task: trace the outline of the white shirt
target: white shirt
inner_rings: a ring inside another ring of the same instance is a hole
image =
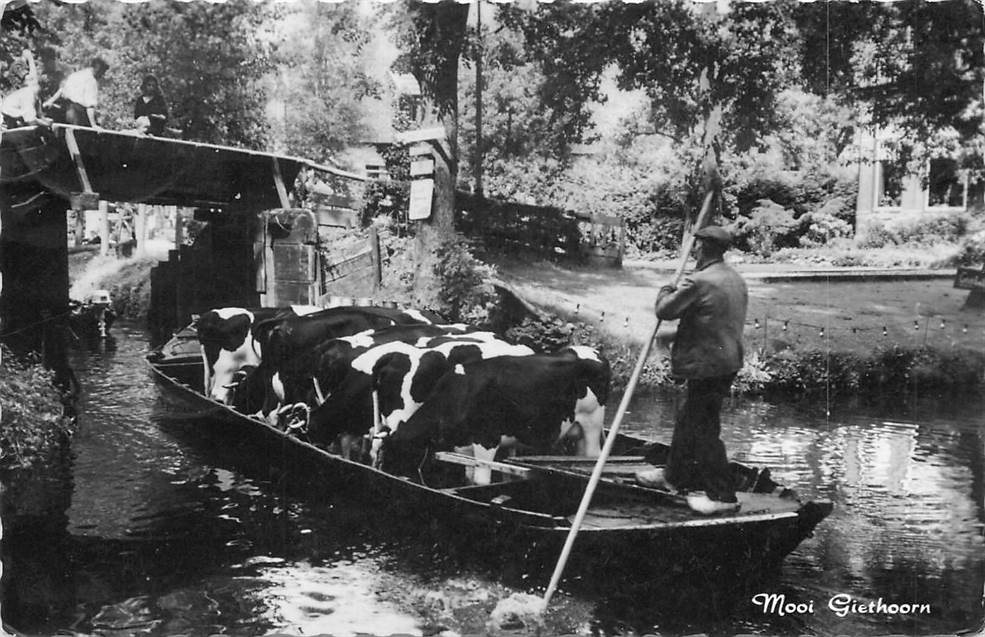
[[[15,91],[4,98],[0,104],[0,110],[3,114],[13,118],[22,118],[27,122],[32,122],[37,119],[37,114],[35,104],[37,92],[37,87],[27,86]]]
[[[98,97],[98,82],[94,76],[92,67],[88,67],[70,74],[65,80],[61,89],[61,96],[86,108],[93,108],[97,105]]]

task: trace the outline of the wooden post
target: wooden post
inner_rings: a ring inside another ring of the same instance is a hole
[[[378,232],[374,225],[369,227],[369,239],[372,263],[374,270],[374,291],[378,291],[382,283],[382,267],[380,247]]]
[[[174,239],[175,249],[177,250],[184,240],[184,221],[181,208],[174,206]]]
[[[83,245],[85,238],[86,216],[86,210],[74,210],[75,217],[73,245],[78,246]]]
[[[105,256],[109,254],[110,228],[108,202],[102,200],[99,201],[100,223],[100,255]]]
[[[763,335],[763,341],[762,352],[764,356],[768,351],[768,315],[764,316]]]
[[[141,256],[146,253],[145,244],[147,233],[147,225],[149,205],[145,204],[138,204],[134,218],[133,238],[136,242],[134,252],[134,256]]]
[[[280,203],[282,208],[292,208],[291,203],[282,175],[278,160],[275,156],[272,160],[274,181]]]

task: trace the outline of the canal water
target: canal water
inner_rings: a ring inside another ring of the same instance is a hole
[[[4,619],[23,631],[38,634],[154,635],[381,635],[486,634],[490,609],[513,593],[532,592],[516,555],[503,555],[501,568],[468,560],[468,537],[451,543],[434,528],[407,528],[388,520],[353,494],[332,492],[332,484],[316,493],[298,493],[265,464],[264,449],[245,449],[212,439],[150,375],[142,360],[148,340],[141,328],[118,323],[113,342],[79,348],[73,359],[86,395],[78,433],[73,442],[71,497],[63,535],[41,538],[8,566]],[[724,437],[731,456],[738,461],[772,468],[774,478],[808,498],[834,501],[834,513],[786,560],[780,572],[735,595],[733,582],[710,582],[685,595],[672,582],[641,594],[620,589],[626,573],[598,578],[590,588],[572,586],[555,596],[542,633],[591,635],[696,634],[838,635],[941,634],[982,626],[985,573],[985,426],[981,399],[944,400],[924,397],[877,407],[850,405],[783,405],[733,400],[724,413]],[[629,432],[669,441],[674,397],[638,397],[625,423]],[[758,593],[780,595],[793,612],[767,612],[753,600]],[[860,612],[883,605],[914,605],[920,613]]]

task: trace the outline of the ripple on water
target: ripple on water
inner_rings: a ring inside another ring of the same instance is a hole
[[[260,568],[259,577],[270,586],[264,593],[264,601],[268,607],[262,616],[280,630],[288,630],[297,634],[314,634],[325,633],[341,636],[362,633],[383,635],[396,634],[421,635],[418,615],[404,610],[381,594],[395,584],[375,568],[372,561],[354,561],[340,564],[314,565],[304,562]]]

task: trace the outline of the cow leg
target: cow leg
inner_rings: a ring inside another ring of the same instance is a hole
[[[575,420],[580,426],[582,435],[578,443],[579,455],[587,457],[598,457],[601,453],[601,449],[604,427],[605,406],[601,404],[591,389],[586,389],[586,396],[576,402]]]
[[[290,414],[290,410],[294,409],[294,405],[286,405],[285,399],[286,393],[283,382],[279,376],[279,372],[275,372],[270,378],[269,386],[269,390],[277,398],[273,406],[265,416],[267,421],[271,426],[278,427],[281,416],[286,412]],[[263,409],[268,408],[270,399],[269,395],[264,400],[265,403]]]
[[[199,347],[202,355],[203,365],[203,392],[206,397],[211,395],[212,386],[211,369],[206,354],[204,345]]]
[[[453,451],[462,455],[473,456],[474,458],[473,445],[465,445],[467,446],[453,447]],[[464,470],[467,481],[473,485],[475,482],[475,468],[471,466],[465,466]]]
[[[481,462],[492,462],[495,458],[498,449],[498,445],[491,448],[486,448],[477,443],[473,443],[472,448],[474,457]],[[479,485],[489,485],[492,481],[492,469],[487,465],[480,465],[475,468],[473,479],[474,484]]]
[[[371,394],[372,396],[372,421],[370,430],[372,437],[370,452],[371,463],[374,468],[379,468],[382,462],[382,454],[383,440],[389,433],[389,429],[384,426],[381,419],[378,393],[374,387]]]
[[[361,459],[362,437],[357,437],[348,433],[342,433],[338,439],[340,456],[348,460],[353,460],[353,453],[354,449],[358,449],[360,452],[360,461]]]

